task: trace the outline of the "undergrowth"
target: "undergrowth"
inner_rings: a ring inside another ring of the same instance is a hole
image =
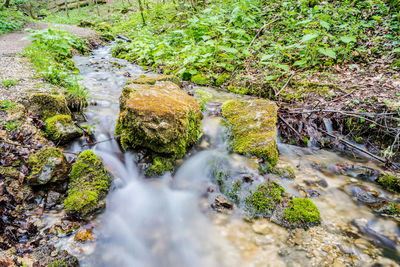
[[[400,45],[400,12],[397,0],[383,1],[376,0],[344,1],[309,1],[285,0],[277,2],[270,0],[224,0],[221,1],[202,2],[194,7],[178,2],[150,2],[150,8],[144,8],[143,18],[139,12],[131,13],[126,21],[118,21],[113,29],[114,33],[121,33],[129,36],[133,42],[120,44],[113,49],[114,55],[150,67],[179,75],[183,80],[190,80],[194,77],[205,77],[204,81],[214,85],[222,73],[234,74],[242,80],[251,80],[255,77],[263,84],[269,84],[273,87],[281,85],[293,71],[322,71],[332,68],[336,65],[355,63],[368,64],[377,59],[384,57],[393,62]],[[226,84],[235,83],[235,79],[227,79]],[[238,90],[248,93],[257,93],[250,90]],[[232,90],[237,90],[236,86],[231,86]],[[392,67],[397,68],[394,63]]]
[[[4,9],[2,10],[0,7],[0,35],[4,34],[8,32],[14,31],[22,28],[23,25],[29,20],[28,17],[23,14],[23,13],[12,8]]]
[[[85,52],[87,48],[87,44],[86,40],[56,28],[49,28],[44,30],[31,30],[31,34],[28,36],[32,39],[32,43],[24,50],[24,55],[28,57],[36,70],[45,80],[53,84],[61,86],[65,88],[66,92],[72,95],[78,96],[86,98],[87,94],[87,90],[78,83],[77,69],[71,59],[73,50],[77,50],[81,53]]]

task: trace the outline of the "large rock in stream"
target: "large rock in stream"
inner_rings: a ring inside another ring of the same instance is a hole
[[[92,150],[86,150],[79,155],[71,170],[70,177],[70,182],[68,188],[68,196],[64,202],[64,208],[68,214],[79,217],[85,217],[100,209],[104,208],[105,204],[103,200],[109,190],[111,182],[111,178],[101,160]]]
[[[120,136],[120,144],[124,150],[133,149],[144,149],[153,154],[167,156],[171,158],[180,158],[184,156],[188,147],[196,143],[199,137],[202,115],[200,107],[195,98],[188,95],[178,86],[179,80],[173,78],[168,76],[157,76],[155,77],[143,77],[132,81],[124,88],[120,98],[120,111],[115,132],[115,135]]]
[[[229,124],[233,139],[232,142],[232,147],[235,152],[247,155],[253,155],[264,159],[274,166],[277,162],[278,154],[276,141],[277,137],[276,133],[277,111],[277,107],[275,103],[271,101],[263,99],[253,99],[249,100],[230,100],[224,103],[222,107],[222,114]]]

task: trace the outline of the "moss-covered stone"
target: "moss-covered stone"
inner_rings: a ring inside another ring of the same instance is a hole
[[[250,196],[245,199],[246,208],[252,216],[256,216],[269,217],[276,206],[278,204],[283,200],[283,196],[285,189],[276,182],[270,182],[272,183],[267,183],[259,185],[256,191],[252,192]]]
[[[291,226],[296,227],[301,226],[305,227],[313,225],[319,224],[321,220],[319,211],[315,204],[309,199],[305,198],[295,198],[290,200],[288,204],[288,208],[284,210],[284,219],[289,222]]]
[[[282,168],[272,166],[269,162],[264,162],[259,164],[259,171],[261,174],[265,174],[270,173],[274,174],[280,177],[281,178],[285,178],[294,179],[296,178],[294,169],[290,167],[280,167]]]
[[[195,75],[191,77],[191,81],[197,84],[202,85],[206,85],[210,83],[209,79],[208,78],[201,75],[202,74],[199,74]]]
[[[70,182],[68,188],[68,196],[64,202],[64,207],[67,213],[72,215],[76,215],[80,217],[84,217],[96,211],[104,206],[102,200],[106,195],[110,188],[111,178],[103,164],[101,159],[91,150],[87,150],[80,154],[72,168],[70,175]]]
[[[45,128],[48,138],[58,144],[65,144],[83,135],[83,131],[76,126],[72,121],[71,116],[67,115],[57,115],[47,119],[45,122],[46,124]]]
[[[400,178],[392,174],[388,173],[382,173],[378,178],[378,183],[385,187],[387,189],[394,192],[400,192]]]
[[[200,135],[200,129],[202,114],[196,99],[188,95],[175,84],[171,82],[164,82],[158,82],[154,85],[142,84],[131,84],[123,89],[120,99],[120,111],[115,132],[115,135],[120,136],[120,144],[124,150],[140,148],[148,150],[152,153],[168,155],[175,158],[182,158],[186,152],[186,149],[196,143]]]
[[[227,73],[225,73],[221,75],[216,79],[215,84],[216,86],[220,86],[222,85],[230,79],[231,75]]]
[[[275,166],[277,161],[278,155],[276,140],[277,105],[272,101],[261,99],[254,99],[252,100],[230,100],[224,103],[222,107],[222,116],[228,121],[233,138],[232,143],[232,147],[234,151],[241,154],[252,155],[265,159],[273,166]]]
[[[68,107],[66,99],[64,95],[54,95],[43,93],[37,93],[31,95],[29,100],[30,108],[29,108],[33,114],[35,114],[41,118],[41,119],[45,120],[50,117],[60,114],[70,115],[71,113]]]
[[[36,153],[31,155],[28,160],[29,164],[31,168],[31,173],[27,178],[27,182],[32,185],[39,185],[46,184],[50,182],[59,182],[68,179],[68,174],[70,166],[68,162],[61,149],[56,148],[52,147],[48,147],[43,149]]]
[[[138,84],[145,84],[154,85],[157,83],[155,82],[165,81],[169,81],[174,83],[179,86],[181,86],[181,82],[179,78],[173,75],[159,75],[157,76],[146,76],[140,77],[136,79],[132,79],[127,82],[127,84],[135,83]]]
[[[157,156],[153,159],[153,163],[147,168],[146,167],[145,174],[147,176],[159,176],[166,172],[167,171],[172,171],[174,168],[174,163],[172,159]]]
[[[24,119],[25,117],[25,108],[24,106],[20,104],[15,104],[17,105],[13,105],[8,111],[7,109],[7,116],[6,120],[9,121],[20,121]]]
[[[0,177],[5,178],[18,179],[19,177],[20,172],[16,169],[12,167],[4,167],[0,166]]]

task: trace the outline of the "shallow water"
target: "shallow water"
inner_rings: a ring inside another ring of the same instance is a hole
[[[301,266],[320,265],[324,266],[371,265],[375,263],[396,266],[400,258],[399,250],[400,236],[399,221],[374,214],[371,209],[356,200],[357,192],[368,189],[393,200],[398,199],[367,179],[361,179],[357,168],[343,171],[343,164],[379,168],[372,160],[364,158],[356,159],[347,155],[314,148],[302,148],[279,143],[280,157],[278,167],[290,166],[295,170],[296,180],[284,179],[271,175],[261,176],[257,170],[257,159],[244,157],[227,151],[225,131],[217,112],[221,103],[229,99],[243,97],[209,88],[202,88],[215,96],[208,102],[203,123],[203,137],[197,146],[190,151],[173,177],[169,174],[157,179],[147,179],[142,176],[137,165],[140,155],[121,151],[116,141],[112,140],[90,147],[102,158],[109,171],[114,175],[113,190],[108,194],[106,210],[90,223],[97,239],[95,243],[75,243],[72,236],[55,240],[57,245],[68,250],[79,258],[83,266]],[[250,175],[254,181],[249,190],[268,179],[276,180],[295,196],[313,195],[312,199],[321,212],[322,224],[305,231],[301,229],[288,230],[265,219],[253,221],[244,220],[246,216],[241,209],[235,209],[229,214],[218,213],[210,209],[210,205],[218,194],[214,189],[217,185],[207,176],[212,158],[222,158],[228,168],[239,175],[243,174]],[[105,140],[113,136],[119,109],[119,96],[128,77],[135,78],[142,74],[155,75],[143,71],[139,66],[131,64],[124,60],[112,58],[109,45],[95,50],[90,56],[73,58],[83,77],[83,83],[90,91],[90,99],[97,105],[90,105],[86,112],[88,124],[94,128],[97,141]],[[67,149],[73,152],[82,151],[85,140],[80,140]],[[59,219],[59,215],[48,214],[48,224]]]

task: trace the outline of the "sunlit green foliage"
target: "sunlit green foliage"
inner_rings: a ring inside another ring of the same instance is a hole
[[[20,29],[28,20],[28,18],[22,13],[14,9],[11,8],[9,9],[0,10],[0,35],[9,32]]]
[[[82,39],[76,36],[62,30],[53,28],[31,31],[29,37],[33,39],[31,44],[25,49],[24,55],[28,57],[39,74],[42,75],[45,80],[53,84],[59,85],[65,88],[69,94],[86,97],[87,93],[86,89],[81,87],[78,83],[78,79],[76,75],[78,71],[71,59],[73,49],[83,53],[86,49],[86,42]]]
[[[292,70],[325,69],[338,64],[357,62],[367,63],[384,55],[391,57],[393,50],[400,45],[399,27],[400,23],[400,14],[392,8],[390,3],[376,0],[354,1],[337,1],[333,2],[321,1],[304,1],[286,0],[278,2],[269,0],[226,0],[209,2],[194,9],[181,3],[153,3],[150,8],[144,10],[146,22],[144,27],[139,11],[131,14],[128,20],[116,23],[114,33],[122,33],[131,37],[132,41],[119,48],[115,55],[141,64],[163,69],[167,73],[173,72],[186,80],[193,76],[206,74],[207,78],[215,82],[221,73],[239,72],[245,69],[256,71],[263,70],[263,80],[267,82],[275,81]]]

